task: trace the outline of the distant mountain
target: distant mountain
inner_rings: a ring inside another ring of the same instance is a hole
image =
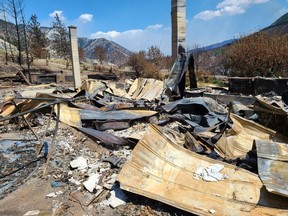
[[[107,61],[116,64],[121,64],[125,63],[128,59],[132,52],[118,44],[112,41],[102,38],[93,39],[83,38],[78,38],[78,43],[79,47],[83,49],[87,58],[91,59],[95,59],[94,53],[96,47],[101,47],[105,49],[107,53]]]
[[[284,34],[288,33],[288,13],[285,14],[278,19],[269,26],[265,28],[262,30],[260,31],[274,34],[278,33],[279,34]]]
[[[193,53],[200,51],[198,50],[203,51],[208,51],[216,49],[222,47],[227,46],[232,44],[237,40],[235,39],[229,39],[231,40],[227,40],[217,43],[213,44],[199,48],[197,48],[189,51]]]
[[[269,26],[259,31],[273,34],[280,33],[278,34],[283,34],[288,33],[288,13],[285,14],[279,18]],[[231,40],[226,40],[222,42],[217,43],[200,48],[203,51],[208,51],[223,47],[233,44],[236,40],[237,39],[229,39]],[[195,49],[195,51],[199,50],[200,49]],[[193,50],[192,51],[193,53]]]
[[[204,50],[208,50],[206,51],[218,48],[232,44],[237,40],[235,39],[229,39],[231,40],[227,40],[217,43],[207,46],[204,47]]]
[[[12,42],[16,40],[17,36],[15,26],[13,23],[7,22],[1,19],[0,20],[0,38],[4,39],[5,37],[5,33],[6,27],[10,38],[8,39]]]

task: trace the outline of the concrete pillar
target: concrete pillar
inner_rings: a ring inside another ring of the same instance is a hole
[[[187,50],[186,45],[186,0],[171,0],[171,11],[172,31],[172,57],[174,61],[177,57],[178,52],[179,54],[179,48],[180,46],[185,49],[185,52]]]
[[[80,65],[79,59],[78,42],[77,34],[77,30],[75,26],[69,26],[69,32],[71,49],[72,67],[73,74],[74,80],[74,88],[79,88],[81,85]]]

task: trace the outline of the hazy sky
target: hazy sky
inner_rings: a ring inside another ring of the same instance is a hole
[[[55,13],[58,13],[65,23],[66,26],[73,25],[77,26],[78,30],[78,36],[91,38],[104,37],[116,42],[132,51],[147,50],[147,48],[153,45],[159,46],[162,52],[169,54],[171,53],[171,21],[170,17],[171,9],[171,0],[65,0],[25,0],[25,15],[27,19],[33,14],[37,15],[42,26],[51,26]],[[288,11],[288,0],[186,0],[187,8],[187,46],[191,48],[196,44],[203,46],[219,42],[252,32],[268,26],[282,15]]]

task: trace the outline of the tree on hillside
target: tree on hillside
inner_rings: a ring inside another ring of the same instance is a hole
[[[3,15],[3,20],[5,21],[4,30],[4,41],[5,57],[5,63],[7,66],[8,62],[8,50],[7,41],[9,44],[9,38],[7,24],[7,20],[6,13],[3,1],[2,4],[2,10],[1,8],[0,13],[4,14]],[[10,45],[11,47],[11,44]]]
[[[20,21],[21,11],[23,11],[23,1],[25,0],[6,0],[6,8],[5,8],[9,15],[13,18],[15,22],[15,26],[17,35],[17,39],[18,57],[18,62],[21,66],[22,62],[22,58],[21,55],[22,49],[21,42],[20,25]]]
[[[103,62],[107,60],[107,52],[104,48],[100,46],[96,46],[95,48],[94,55],[96,59],[98,59],[101,65],[103,64]]]
[[[19,5],[21,6],[20,15],[20,19],[21,25],[22,23],[21,29],[23,33],[23,40],[22,40],[26,55],[26,62],[28,71],[29,79],[30,83],[32,81],[30,69],[29,47],[27,37],[27,29],[26,29],[27,27],[25,19],[23,10],[22,3]],[[20,2],[19,0],[18,2]]]
[[[243,37],[231,46],[224,54],[223,59],[223,63],[226,70],[230,71],[230,76],[249,76],[247,77],[256,76],[269,76],[267,77],[276,76],[287,76],[288,68],[288,61],[287,63],[288,55],[288,43],[287,45],[288,38],[288,34],[284,35],[273,35],[260,32],[249,36]]]
[[[54,20],[52,26],[54,31],[53,32],[51,36],[51,45],[52,49],[56,51],[57,55],[62,58],[69,58],[67,57],[71,54],[70,53],[69,34],[67,29],[64,23],[60,18],[57,12],[54,18],[56,19]]]
[[[34,15],[31,16],[29,21],[28,24],[28,31],[30,42],[31,52],[34,57],[39,58],[43,58],[46,54],[46,50],[45,50],[48,41],[45,34],[41,29],[40,23],[38,22],[38,18],[35,13]]]
[[[15,61],[16,63],[15,58],[12,45],[17,46],[17,40],[14,39],[11,35],[9,29],[9,23],[6,14],[6,12],[5,7],[3,2],[2,7],[2,11],[4,23],[4,40],[8,43],[4,43],[6,64],[8,64],[8,62],[9,56],[14,64]]]

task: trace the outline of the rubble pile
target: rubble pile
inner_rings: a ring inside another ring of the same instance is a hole
[[[18,191],[31,179],[50,184],[43,191],[47,192],[43,198],[48,203],[45,209],[23,207],[17,215],[183,215],[195,214],[200,215],[288,215],[287,185],[288,179],[286,169],[288,156],[287,120],[287,106],[281,97],[272,98],[258,95],[254,99],[255,103],[248,105],[235,100],[229,104],[221,103],[209,97],[172,98],[163,82],[152,79],[139,78],[121,83],[113,81],[93,80],[85,80],[78,92],[50,85],[43,91],[32,87],[13,96],[1,98],[0,113],[0,162],[2,168],[0,172],[0,198],[4,201],[5,197]],[[7,214],[8,209],[2,209],[2,214]],[[277,125],[278,120],[283,123]]]

